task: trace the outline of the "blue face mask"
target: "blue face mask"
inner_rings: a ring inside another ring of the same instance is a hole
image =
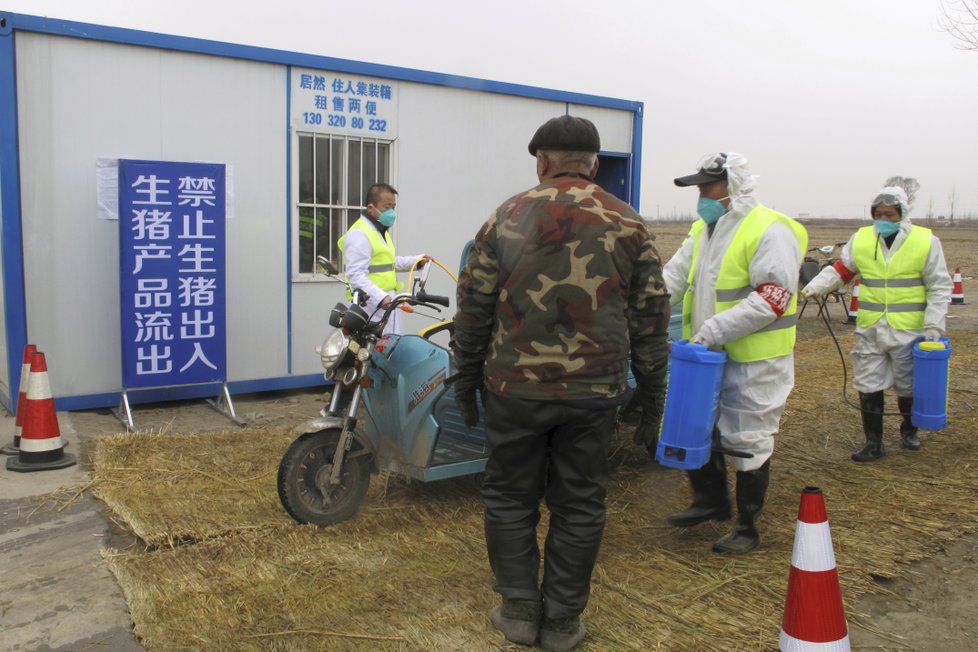
[[[395,209],[388,209],[388,210],[381,212],[378,218],[379,223],[386,228],[390,228],[394,223],[396,218]]]
[[[884,239],[898,232],[900,227],[900,223],[887,220],[875,220],[874,223],[877,231]]]
[[[714,224],[722,215],[726,213],[726,210],[721,202],[717,200],[703,197],[700,197],[698,201],[697,212],[702,219],[708,224]]]

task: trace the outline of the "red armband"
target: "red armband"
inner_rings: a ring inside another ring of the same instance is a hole
[[[857,274],[846,267],[841,259],[833,263],[833,267],[837,272],[841,278],[844,284],[848,284],[852,279]]]
[[[781,317],[792,299],[793,293],[783,287],[773,283],[765,283],[758,286],[756,290],[761,297],[770,305],[778,317]]]

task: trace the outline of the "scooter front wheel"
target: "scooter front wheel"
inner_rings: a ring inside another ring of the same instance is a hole
[[[333,458],[341,435],[340,429],[328,429],[302,435],[290,445],[280,463],[278,475],[278,491],[280,500],[287,512],[298,522],[322,526],[337,523],[351,518],[358,510],[368,489],[370,478],[369,458],[355,445],[346,455],[338,484],[331,485],[329,479],[331,475]]]

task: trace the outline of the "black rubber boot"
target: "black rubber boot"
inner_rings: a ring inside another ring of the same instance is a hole
[[[867,462],[876,460],[885,456],[885,449],[883,443],[883,419],[884,397],[883,391],[868,393],[859,393],[863,427],[866,439],[866,443],[863,449],[857,453],[852,454],[851,458],[858,462]]]
[[[753,550],[759,546],[760,538],[756,523],[764,505],[770,477],[770,461],[768,460],[757,470],[736,473],[736,488],[737,518],[732,531],[716,542],[713,547],[713,552],[732,554],[741,554]]]
[[[532,645],[536,642],[540,628],[542,606],[539,601],[515,599],[504,599],[502,604],[493,608],[490,612],[489,617],[493,626],[504,634],[507,640],[514,643],[526,645]]]
[[[903,448],[913,451],[918,451],[921,447],[921,443],[917,435],[919,429],[913,425],[911,416],[913,403],[913,396],[909,397],[898,397],[898,404],[899,410],[903,417],[900,427],[901,439]]]
[[[710,458],[701,469],[687,471],[693,494],[693,504],[686,510],[667,516],[667,522],[674,527],[691,527],[710,520],[725,521],[731,518],[731,506],[727,486],[727,477],[724,456],[713,451]]]

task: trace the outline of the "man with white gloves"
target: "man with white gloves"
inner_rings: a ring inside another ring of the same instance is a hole
[[[857,462],[875,461],[885,455],[883,438],[884,390],[893,387],[903,419],[900,428],[903,449],[917,451],[921,445],[911,418],[913,399],[913,344],[922,338],[936,340],[943,336],[952,284],[939,239],[928,229],[911,224],[908,216],[918,184],[913,178],[891,177],[873,199],[871,211],[875,224],[860,228],[848,241],[835,265],[823,269],[801,292],[807,297],[821,298],[860,275],[861,281],[854,344],[852,352],[854,372],[853,385],[859,392],[863,426],[866,442],[862,450],[851,456]]]
[[[707,155],[699,163],[697,173],[675,179],[677,185],[699,187],[698,219],[684,242],[664,268],[664,277],[673,302],[683,301],[683,337],[727,352],[718,406],[718,416],[714,433],[724,449],[752,455],[731,459],[736,472],[737,519],[732,531],[714,544],[713,551],[723,553],[745,553],[760,545],[756,520],[764,505],[770,474],[770,458],[783,409],[794,381],[793,355],[799,270],[808,239],[806,230],[797,222],[760,204],[755,196],[755,177],[750,174],[745,157],[732,152]],[[693,506],[668,518],[669,524],[686,528],[710,520],[728,520],[731,516],[724,455],[714,451],[704,467],[688,472],[693,494]]]

